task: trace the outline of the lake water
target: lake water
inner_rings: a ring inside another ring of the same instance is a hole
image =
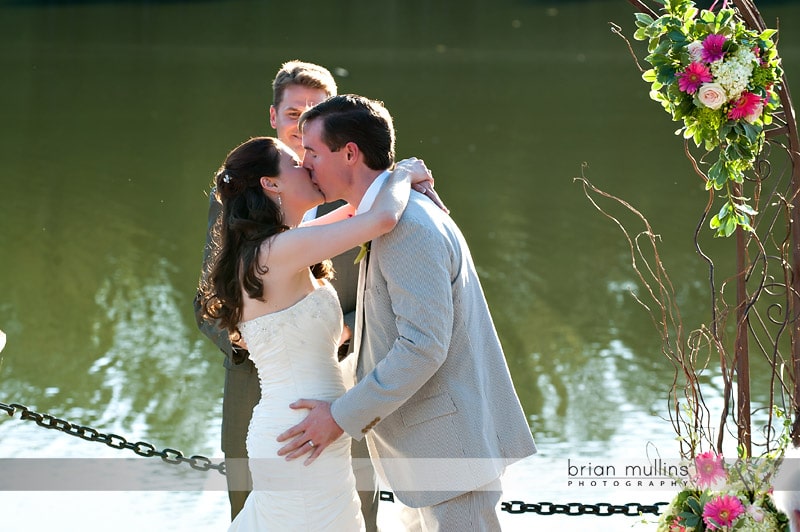
[[[624,42],[610,31],[609,22],[620,24],[629,37],[634,29],[632,9],[626,1],[471,0],[463,2],[371,1],[281,3],[258,0],[203,1],[1,0],[0,5],[0,97],[4,127],[0,128],[0,328],[8,337],[0,358],[0,402],[16,404],[129,439],[218,459],[223,372],[220,354],[195,328],[192,306],[205,235],[208,184],[229,149],[250,136],[271,134],[267,118],[272,76],[283,61],[298,58],[323,64],[336,73],[340,89],[383,100],[395,118],[399,156],[421,156],[435,173],[436,185],[468,239],[540,454],[509,467],[503,501],[649,504],[667,500],[671,492],[645,487],[570,485],[570,465],[604,466],[646,462],[655,453],[675,461],[678,452],[667,416],[667,391],[673,377],[650,319],[628,294],[637,284],[621,232],[593,209],[574,178],[581,175],[639,207],[662,237],[662,255],[672,277],[687,325],[707,322],[706,271],[693,249],[691,238],[706,195],[687,162],[673,124],[649,95]],[[7,491],[0,496],[0,530],[84,530],[108,526],[120,530],[224,530],[228,519],[227,494],[207,478],[212,472],[186,480],[186,489],[113,492]],[[0,458],[128,458],[132,455],[1,415]],[[502,513],[504,529],[626,530],[639,520],[631,517],[553,517]],[[800,5],[793,2],[759,2],[766,20],[782,19],[780,49],[789,81],[800,79]],[[391,531],[396,505],[384,504],[380,520]],[[724,252],[732,241],[709,244]]]

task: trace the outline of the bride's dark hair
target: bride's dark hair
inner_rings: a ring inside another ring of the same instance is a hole
[[[212,252],[209,274],[201,286],[203,306],[206,317],[217,320],[219,324],[233,334],[238,334],[237,326],[240,321],[243,304],[242,289],[252,298],[264,301],[264,288],[260,277],[269,270],[259,264],[259,249],[264,240],[289,229],[284,222],[280,207],[263,191],[260,180],[261,176],[278,177],[280,172],[280,153],[276,139],[268,137],[255,137],[241,144],[231,151],[214,178],[217,197],[222,206],[222,211],[213,229],[212,241],[218,246]],[[332,271],[329,260],[311,267],[316,278],[331,277]]]

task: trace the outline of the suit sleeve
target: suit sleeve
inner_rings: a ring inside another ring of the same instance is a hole
[[[337,423],[352,437],[359,439],[379,420],[385,418],[409,400],[436,372],[445,361],[453,328],[453,307],[451,281],[451,270],[453,246],[443,233],[431,224],[416,223],[412,220],[402,219],[393,231],[373,242],[373,251],[369,268],[378,267],[386,282],[386,288],[394,316],[397,335],[387,355],[353,388],[333,403],[332,414]],[[373,324],[369,327],[386,327],[387,324]]]
[[[221,327],[216,320],[204,318],[199,289],[194,300],[194,307],[196,322],[200,331],[208,337],[228,358],[232,357],[232,347],[227,330]],[[210,270],[210,262],[215,243],[214,234],[218,219],[221,215],[222,206],[217,197],[216,190],[212,189],[209,195],[209,206],[207,236],[204,251],[200,282],[201,286],[206,283]]]

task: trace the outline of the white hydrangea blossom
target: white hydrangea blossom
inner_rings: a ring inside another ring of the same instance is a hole
[[[739,98],[744,90],[746,89],[754,68],[758,64],[758,60],[753,51],[744,47],[740,47],[733,55],[730,55],[723,60],[715,62],[711,64],[711,71],[715,81],[721,85],[725,90],[729,100],[735,100]]]
[[[761,521],[756,521],[754,517],[749,513],[745,513],[734,522],[737,532],[773,532],[780,529],[777,521],[775,517],[771,512],[764,515]]]

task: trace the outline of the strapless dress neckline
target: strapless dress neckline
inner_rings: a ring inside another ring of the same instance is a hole
[[[256,322],[270,316],[274,317],[284,313],[289,312],[303,305],[307,301],[311,299],[314,294],[323,291],[327,291],[331,293],[338,299],[332,285],[327,281],[325,281],[316,288],[311,291],[296,302],[286,308],[260,315],[250,319],[239,322],[240,326],[246,324]]]

